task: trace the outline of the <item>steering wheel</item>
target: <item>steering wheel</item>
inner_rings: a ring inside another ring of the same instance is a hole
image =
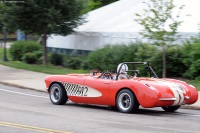
[[[110,72],[106,72],[102,74],[101,77],[101,78],[106,79],[111,79],[112,75],[112,73]]]

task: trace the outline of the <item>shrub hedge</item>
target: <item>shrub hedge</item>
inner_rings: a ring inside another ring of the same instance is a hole
[[[128,61],[137,62],[150,62],[153,68],[159,77],[163,76],[162,75],[162,53],[161,49],[153,45],[141,43],[133,43],[129,45],[113,45],[115,46],[108,45],[101,49],[99,49],[90,53],[87,58],[83,61],[82,66],[82,68],[87,69],[98,69],[102,71],[111,70],[115,70],[116,69],[118,64],[122,62],[130,62]],[[200,44],[194,43],[188,43],[187,41],[187,43],[183,45],[169,46],[166,52],[167,70],[167,77],[185,77],[193,79],[200,79]],[[141,73],[142,72],[144,71],[144,67],[143,69],[139,69]]]
[[[11,44],[10,50],[10,54],[12,58],[14,61],[17,60],[21,60],[22,57],[24,53],[23,52],[23,47],[25,44],[25,43],[21,41],[22,42],[14,42],[12,46]]]
[[[77,69],[81,69],[82,67],[83,60],[85,59],[85,56],[66,56],[64,57],[63,66],[67,68]]]
[[[22,60],[23,61],[29,64],[42,64],[40,61],[40,60],[42,56],[42,51],[33,51],[35,52],[30,52],[23,55]]]
[[[21,61],[24,54],[29,53],[36,51],[40,51],[42,47],[41,48],[40,44],[37,43],[32,41],[17,41],[13,43],[10,48],[10,52],[11,56],[14,61],[17,60]]]
[[[187,68],[183,76],[186,77],[198,80],[200,80],[200,51],[199,53],[200,49],[200,44],[195,42],[186,42],[185,45],[182,46],[182,52],[183,56],[182,61]]]
[[[117,65],[122,62],[138,62],[147,61],[147,62],[151,61],[152,58],[154,54],[156,54],[158,51],[156,47],[155,46],[141,43],[137,43],[139,44],[121,45],[112,45],[114,46],[108,45],[103,48],[90,53],[86,59],[84,61],[82,65],[84,69],[98,69],[102,71],[111,70],[112,70],[116,71]],[[143,72],[142,69],[141,72]]]
[[[159,77],[161,77],[162,71],[162,50],[154,45],[142,43],[131,43],[133,44],[125,45],[121,44],[117,45],[107,45],[100,49],[98,49],[90,53],[87,57],[81,56],[72,56],[56,53],[50,54],[49,59],[50,63],[54,65],[61,65],[68,68],[77,69],[98,69],[102,71],[111,70],[116,70],[118,64],[122,62],[150,62],[153,68]],[[200,44],[196,41],[190,41],[192,42],[187,41],[184,45],[169,46],[166,51],[167,71],[167,77],[184,77],[193,79],[200,80]],[[43,58],[40,44],[34,42],[26,41],[18,41],[13,44],[10,49],[10,53],[14,61],[15,60],[22,60],[27,63],[36,63],[41,64]],[[145,68],[144,68],[140,69],[139,70],[142,75]]]
[[[55,53],[51,54],[50,61],[51,64],[56,65],[63,65],[63,54],[58,53],[54,52]]]

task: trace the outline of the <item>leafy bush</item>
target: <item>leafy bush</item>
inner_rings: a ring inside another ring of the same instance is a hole
[[[27,53],[23,55],[22,60],[23,61],[29,64],[33,64],[37,61],[37,57],[36,54],[32,53]]]
[[[198,80],[200,73],[200,51],[199,53],[200,49],[200,44],[198,43],[186,42],[184,46],[182,48],[183,58],[183,62],[187,67],[188,68],[184,74],[184,77],[192,78],[193,79],[197,78]]]
[[[21,60],[21,59],[23,55],[23,50],[24,42],[20,42],[22,41],[18,42],[14,42],[12,46],[11,44],[10,50],[10,54],[12,58],[14,61],[17,60]]]
[[[166,54],[167,68],[167,77],[182,77],[184,73],[187,69],[186,65],[184,65],[183,61],[182,63],[183,57],[182,57],[183,55],[181,51],[181,47],[179,46],[175,46],[177,47],[169,47],[167,50]]]
[[[36,54],[37,58],[39,58],[43,56],[43,52],[41,51],[35,51],[32,53]]]
[[[82,67],[85,69],[92,69],[107,70],[111,69],[116,68],[116,66],[120,63],[119,60],[123,61],[123,56],[122,56],[124,52],[123,52],[126,46],[124,45],[120,45],[112,46],[108,45],[103,48],[95,51],[91,52],[83,63]],[[114,56],[117,54],[119,56]]]
[[[150,62],[155,72],[157,73],[158,77],[162,77],[162,50],[154,45],[141,43],[134,44],[135,43],[128,45],[116,45],[112,46],[108,45],[101,49],[91,52],[88,56],[84,61],[82,65],[83,69],[98,69],[102,71],[111,70],[116,70],[117,65],[122,62]],[[187,68],[185,64],[182,62],[183,56],[182,51],[182,47],[178,46],[172,47],[168,47],[167,52],[166,50],[167,71],[167,77],[182,77],[183,74]],[[146,67],[139,67],[136,66],[142,76],[147,75],[145,68]],[[131,66],[128,67],[131,68]]]
[[[50,58],[50,60],[51,64],[56,65],[62,65],[63,63],[63,55],[55,52],[55,53],[52,54]]]
[[[42,56],[39,58],[38,59],[36,63],[39,64],[43,64],[43,61],[44,57]]]
[[[90,53],[86,59],[85,61],[84,59],[83,65],[82,65],[84,69],[98,69],[102,71],[109,70],[116,70],[118,64],[122,62],[130,62],[130,61],[134,62],[147,61],[151,61],[152,55],[157,52],[157,48],[151,45],[140,43],[136,43],[138,44],[123,45],[116,45],[112,46],[108,45],[101,49],[99,49]],[[142,73],[142,70],[141,71]]]
[[[23,55],[27,53],[31,53],[32,52],[41,50],[41,48],[40,44],[37,43],[32,41],[16,41],[18,42],[14,42],[12,46],[11,44],[10,53],[13,60],[17,60],[21,61]]]
[[[41,49],[42,48],[40,44],[32,41],[26,41],[26,43],[23,47],[23,53],[27,53],[36,51],[40,51]],[[41,53],[42,52],[40,52],[40,53]]]
[[[42,57],[42,51],[35,51],[31,53],[27,53],[23,55],[22,60],[23,61],[29,64],[34,64],[39,62],[40,57]]]
[[[41,55],[38,59],[36,63],[39,64],[43,64],[43,60],[44,58],[42,50],[41,52],[40,50],[41,54]],[[49,63],[51,58],[51,54],[49,52],[47,55],[47,62]]]
[[[78,69],[80,69],[82,65],[83,61],[85,58],[84,56],[68,56],[64,57],[64,59],[63,66],[67,68]]]
[[[185,72],[186,68],[187,67],[183,64],[182,60],[182,56],[183,56],[181,51],[181,47],[178,45],[176,46],[168,47],[166,51],[166,69],[167,73],[166,76],[169,77],[182,77],[184,72]],[[162,51],[160,50],[157,51],[159,52],[152,54],[152,56],[151,61],[150,61],[154,70],[155,70],[158,76],[158,77],[162,77],[162,64],[163,66],[162,57]]]

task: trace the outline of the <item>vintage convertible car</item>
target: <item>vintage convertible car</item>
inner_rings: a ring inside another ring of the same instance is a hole
[[[78,74],[58,75],[54,75],[46,77],[45,80],[46,86],[49,93],[50,99],[53,104],[60,105],[65,104],[69,100],[76,103],[94,104],[101,105],[106,105],[110,107],[117,107],[120,112],[128,113],[137,111],[139,106],[140,105],[145,108],[161,107],[166,111],[172,112],[178,109],[181,105],[188,104],[192,104],[196,102],[198,98],[198,93],[197,89],[193,86],[182,81],[174,79],[162,78],[158,78],[156,74],[153,70],[149,63],[145,62],[125,62],[118,65],[116,74],[108,71],[104,73],[94,70],[89,74]],[[137,64],[141,64],[146,66],[145,71],[146,69],[148,77],[141,77],[139,72],[136,68]],[[131,70],[128,70],[128,66],[132,68]]]

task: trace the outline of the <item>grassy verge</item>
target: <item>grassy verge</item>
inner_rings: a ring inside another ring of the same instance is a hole
[[[200,92],[200,81],[192,80],[186,80],[187,83],[192,85],[195,86]]]
[[[9,52],[7,49],[7,57],[9,61],[7,62],[2,62],[3,54],[3,50],[4,49],[0,48],[0,64],[11,67],[22,69],[33,71],[45,73],[50,74],[61,74],[78,73],[87,73],[90,71],[82,70],[77,70],[65,68],[58,66],[54,66],[50,64],[46,65],[47,66],[41,65],[35,65],[27,64],[23,62],[17,61],[12,61],[12,60],[9,54]]]

